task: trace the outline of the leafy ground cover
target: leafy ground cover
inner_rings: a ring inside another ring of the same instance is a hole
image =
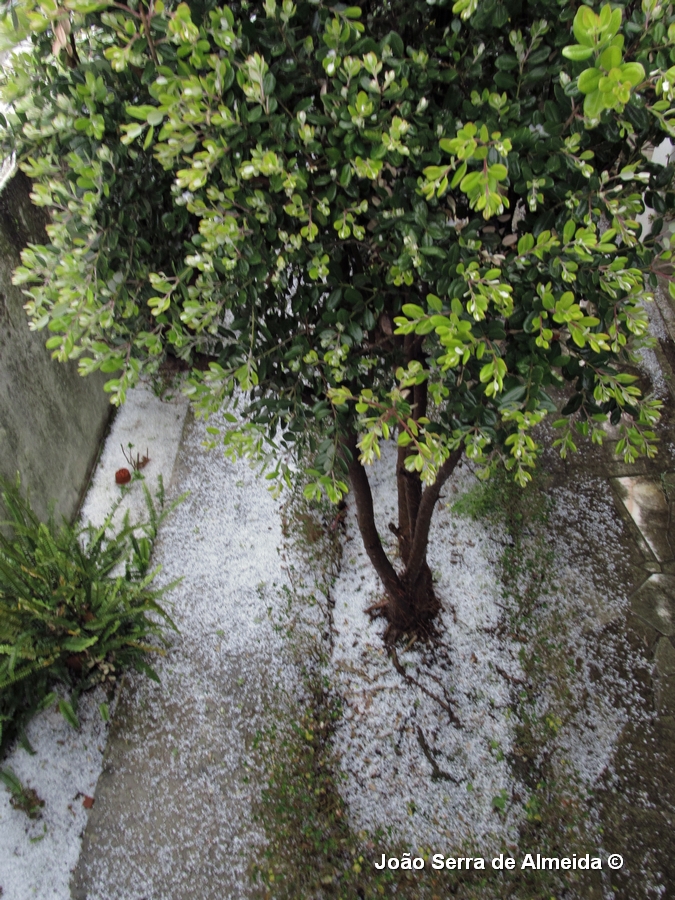
[[[162,484],[155,501],[143,484],[148,521],[131,524],[127,514],[118,530],[111,526],[120,501],[111,509],[101,526],[39,521],[18,483],[3,482],[1,496],[10,537],[0,533],[0,749],[18,732],[25,734],[25,724],[32,714],[55,702],[70,725],[78,727],[76,708],[79,694],[101,683],[111,688],[125,671],[131,667],[157,678],[148,660],[151,654],[160,651],[164,628],[173,623],[158,601],[173,586],[153,587],[156,572],[150,570],[150,556],[158,528],[177,503],[165,507]],[[70,699],[58,695],[56,687],[67,693]],[[102,704],[102,716],[108,717],[107,705]]]

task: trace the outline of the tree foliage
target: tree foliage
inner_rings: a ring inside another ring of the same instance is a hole
[[[532,431],[548,414],[556,414],[561,454],[574,449],[578,433],[601,443],[608,420],[623,430],[616,451],[628,460],[654,452],[658,401],[642,396],[626,366],[648,327],[643,305],[671,254],[658,243],[660,217],[646,235],[637,220],[646,200],[662,216],[673,206],[672,167],[651,164],[649,149],[674,131],[675,11],[660,0],[613,4],[507,0],[440,2],[377,0],[352,7],[318,0],[180,4],[138,0],[12,0],[1,30],[6,46],[31,36],[3,77],[2,96],[11,107],[4,136],[35,183],[33,200],[50,211],[49,245],[28,247],[15,279],[26,288],[33,327],[49,330],[48,346],[58,359],[78,358],[83,374],[99,369],[112,374],[107,388],[117,403],[142,374],[155,372],[168,353],[190,366],[189,392],[203,412],[240,405],[222,436],[228,450],[256,456],[272,448],[274,476],[283,476],[283,451],[313,459],[307,495],[341,498],[349,463],[371,463],[389,436],[399,441],[399,467],[431,490],[464,452],[485,470],[500,460],[525,484],[540,448]],[[568,398],[558,414],[553,398],[566,384]],[[416,511],[398,532],[415,529]]]

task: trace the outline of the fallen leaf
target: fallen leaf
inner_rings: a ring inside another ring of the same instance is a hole
[[[93,797],[86,795],[85,794],[83,801],[83,805],[85,809],[91,809],[93,806],[95,801]]]

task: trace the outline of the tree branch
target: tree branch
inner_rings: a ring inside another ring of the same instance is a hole
[[[406,579],[413,585],[419,574],[426,557],[430,524],[434,509],[442,488],[454,470],[463,454],[463,448],[459,448],[451,453],[439,470],[435,481],[423,491],[421,499],[411,547],[410,557],[406,571]]]
[[[369,557],[388,594],[394,597],[401,597],[403,593],[401,582],[394,568],[384,550],[376,528],[372,495],[367,474],[358,457],[357,437],[352,432],[344,443],[351,457],[348,464],[349,476],[356,504],[357,519],[364,546]]]
[[[399,547],[403,563],[407,565],[409,556],[412,534],[407,497],[407,483],[409,475],[405,469],[405,459],[408,454],[408,448],[399,446],[397,456],[397,466],[396,470],[397,484],[398,514],[398,529],[394,532],[399,540]]]

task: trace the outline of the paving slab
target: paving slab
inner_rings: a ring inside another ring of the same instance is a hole
[[[671,676],[660,678],[657,685],[656,696],[656,708],[660,715],[670,717],[675,715],[675,676]]]
[[[670,516],[670,508],[659,477],[638,475],[617,478],[613,480],[616,491],[644,540],[659,561],[672,560],[674,555],[669,536]]]
[[[659,640],[654,657],[657,669],[660,675],[665,676],[675,675],[675,649],[668,638],[663,637]]]
[[[675,634],[675,576],[657,573],[650,576],[638,590],[632,598],[631,605],[633,612],[663,635],[668,636]]]

